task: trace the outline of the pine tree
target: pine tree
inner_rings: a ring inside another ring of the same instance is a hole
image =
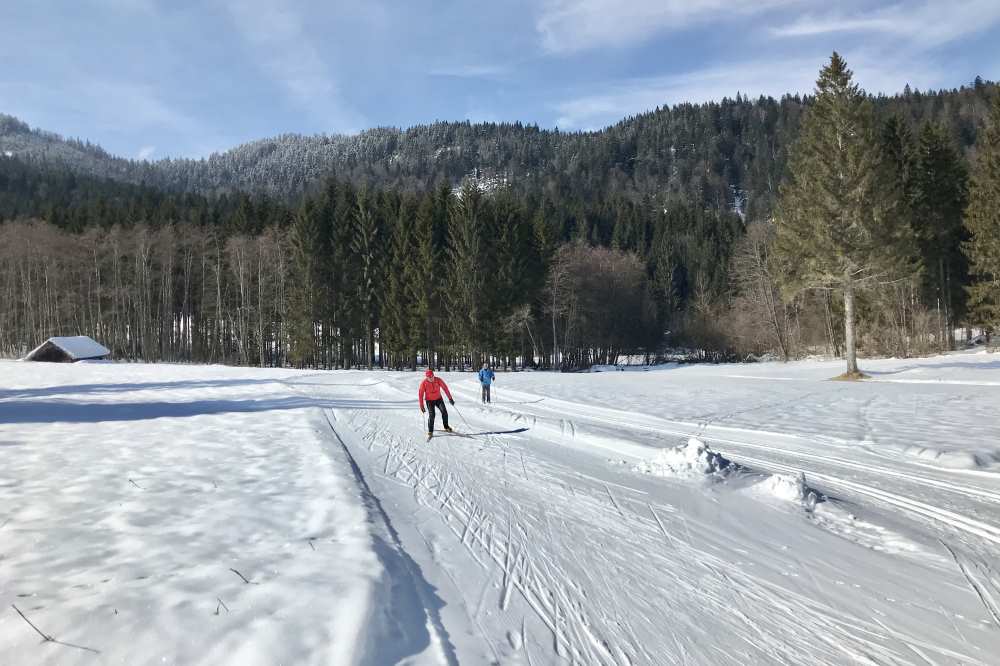
[[[905,209],[908,200],[912,194],[912,183],[914,164],[914,141],[912,132],[906,122],[897,114],[891,114],[883,125],[881,141],[882,150],[887,166],[890,170],[890,177],[896,181],[896,186],[903,194],[904,200],[901,204],[901,209]]]
[[[872,106],[862,90],[852,82],[852,73],[836,51],[816,82],[815,102],[804,117],[800,135],[792,149],[788,181],[782,186],[778,208],[776,254],[785,269],[785,292],[791,294],[803,289],[838,289],[844,296],[847,376],[858,376],[855,337],[855,296],[858,289],[901,277],[911,270],[908,246],[910,231],[898,214],[901,195],[889,175],[875,132]]]
[[[291,275],[288,312],[289,358],[292,364],[299,367],[316,366],[316,329],[320,263],[320,225],[315,205],[307,200],[296,215],[290,230],[291,262]]]
[[[391,231],[391,268],[387,277],[388,285],[382,309],[382,315],[379,335],[383,356],[387,350],[396,355],[396,365],[401,367],[404,357],[407,361],[415,362],[416,339],[419,332],[415,303],[407,287],[415,281],[413,255],[419,243],[414,234],[414,201],[408,200],[401,205],[396,222]]]
[[[365,363],[370,369],[374,363],[375,345],[374,336],[376,325],[375,298],[375,282],[378,276],[378,267],[380,249],[378,243],[378,226],[367,191],[363,190],[359,193],[353,219],[354,231],[351,248],[358,260],[360,272],[357,278],[359,305],[365,329]]]
[[[916,235],[927,277],[927,304],[939,313],[939,339],[942,344],[953,342],[954,323],[964,310],[964,296],[961,287],[965,280],[967,268],[961,245],[965,235],[962,223],[962,215],[966,204],[967,176],[963,162],[944,127],[928,123],[921,130],[913,163],[911,185],[912,191],[911,204],[915,223]]]
[[[965,225],[971,238],[964,246],[973,280],[968,290],[971,321],[994,331],[1000,326],[1000,93],[994,97],[987,127],[981,134],[976,145],[976,157],[971,172],[971,183],[968,206],[965,213]]]
[[[357,193],[353,186],[346,182],[331,179],[321,200],[327,219],[325,243],[328,252],[324,266],[324,277],[330,293],[330,302],[325,305],[324,335],[327,339],[327,344],[336,348],[329,351],[333,357],[330,364],[349,368],[355,364],[355,348],[353,343],[359,324],[358,276],[360,272],[359,258],[352,248],[355,236],[355,215],[357,208]]]
[[[476,354],[482,341],[484,318],[487,313],[481,300],[484,288],[485,274],[481,261],[484,241],[482,230],[486,201],[479,189],[467,184],[452,205],[448,226],[449,287],[447,293],[448,313],[453,325],[457,342]]]
[[[447,204],[447,199],[442,200],[432,195],[423,195],[417,209],[413,232],[414,246],[408,258],[410,280],[407,283],[407,291],[413,306],[413,315],[417,326],[414,335],[417,347],[424,351],[425,362],[432,367],[438,340],[438,315],[440,296],[441,267],[439,266],[440,248],[437,237],[438,203]]]
[[[488,324],[493,337],[489,342],[490,346],[499,351],[509,351],[514,349],[514,341],[507,337],[504,341],[498,337],[505,327],[501,324],[521,305],[534,301],[535,287],[544,278],[537,269],[537,251],[534,245],[533,230],[523,209],[513,197],[504,194],[496,199],[493,206],[494,218],[493,232],[496,242],[494,251],[485,254],[494,265],[485,267],[490,278],[485,284],[491,293],[492,306]]]

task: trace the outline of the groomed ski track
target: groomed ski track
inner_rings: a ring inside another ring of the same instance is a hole
[[[1000,529],[998,476],[990,471],[950,470],[908,461],[844,440],[725,424],[736,412],[677,419],[568,400],[551,395],[500,388],[493,406],[479,406],[477,386],[469,375],[447,375],[459,404],[450,410],[453,428],[469,436],[425,439],[423,420],[414,406],[415,375],[408,373],[340,373],[301,376],[286,383],[301,396],[360,407],[327,409],[331,445],[343,445],[396,532],[399,544],[444,604],[438,617],[460,663],[545,664],[844,664],[994,664],[1000,651],[1000,574],[996,568]],[[737,482],[720,484],[639,474],[632,465],[693,435],[750,470]],[[809,485],[828,495],[840,513],[810,515],[801,505],[761,494],[757,482],[768,473],[805,474]],[[763,401],[746,408],[780,407],[780,401]]]

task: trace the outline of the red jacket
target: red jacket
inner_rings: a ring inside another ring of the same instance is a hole
[[[419,387],[418,395],[420,407],[423,408],[425,403],[425,396],[428,401],[435,401],[441,399],[441,390],[443,389],[449,400],[452,400],[452,396],[448,387],[444,380],[438,377],[427,379],[422,381]]]

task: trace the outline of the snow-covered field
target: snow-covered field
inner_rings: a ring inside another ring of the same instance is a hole
[[[385,372],[328,372],[102,363],[59,365],[0,362],[0,664],[487,664],[1000,664],[1000,356],[982,352],[862,364],[875,379],[862,383],[830,382],[842,364],[825,362],[670,367],[644,372],[498,374],[492,406],[481,406],[473,374],[444,373],[458,400],[450,419],[460,433],[426,440],[415,398],[419,374]]]

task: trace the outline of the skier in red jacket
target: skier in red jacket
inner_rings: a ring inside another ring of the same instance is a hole
[[[421,413],[425,413],[425,398],[429,409],[428,424],[428,439],[433,435],[435,416],[435,407],[441,411],[443,427],[446,432],[453,432],[448,423],[448,413],[441,395],[442,389],[446,395],[451,405],[456,404],[447,385],[442,379],[436,377],[430,368],[425,373],[425,378],[419,385],[418,396]]]

